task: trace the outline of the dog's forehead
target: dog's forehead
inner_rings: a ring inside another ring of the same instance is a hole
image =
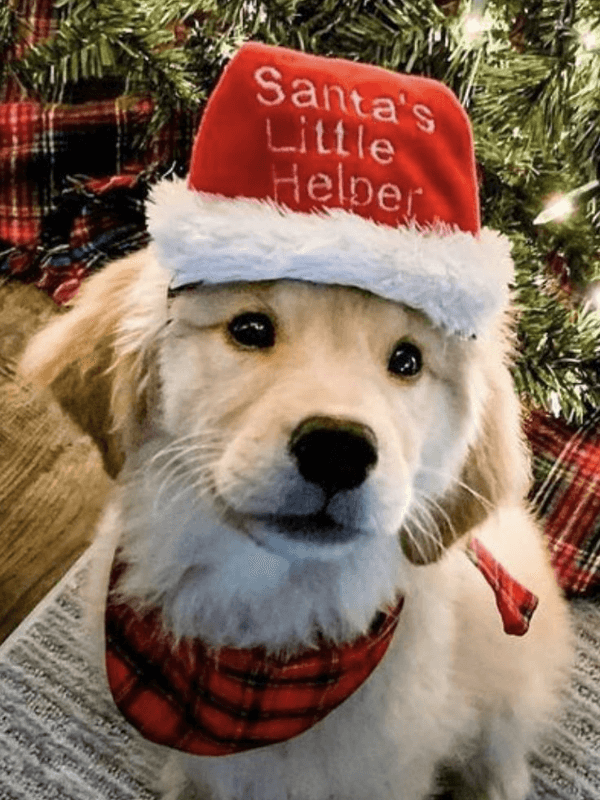
[[[251,283],[198,284],[188,285],[179,289],[170,296],[170,310],[173,315],[185,317],[190,316],[197,320],[207,317],[213,320],[226,317],[244,307],[255,305],[260,307],[269,303],[268,298],[272,293],[271,286],[266,283]]]
[[[242,310],[263,310],[279,316],[296,317],[314,316],[320,312],[326,311],[343,313],[362,312],[362,319],[377,319],[378,324],[390,323],[397,324],[409,321],[419,321],[424,327],[432,327],[425,315],[420,312],[356,287],[314,283],[308,281],[286,279],[286,280],[189,285],[172,294],[170,303],[172,315],[187,318],[192,317],[196,323],[218,321]]]

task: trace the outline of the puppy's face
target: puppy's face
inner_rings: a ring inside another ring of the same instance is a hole
[[[109,473],[119,479],[114,526],[128,570],[120,588],[127,596],[161,605],[176,634],[205,637],[214,643],[282,649],[312,642],[322,633],[339,642],[368,629],[377,610],[390,603],[415,575],[409,562],[426,564],[440,557],[447,545],[482,521],[498,504],[522,501],[528,474],[518,432],[518,406],[504,361],[506,352],[503,319],[494,319],[481,339],[465,341],[433,328],[422,315],[359,290],[294,281],[194,287],[167,300],[169,273],[146,251],[112,264],[88,281],[74,308],[32,339],[20,365],[21,374],[52,390],[63,407],[97,442]]]
[[[427,550],[432,518],[440,511],[438,500],[457,480],[477,418],[480,389],[475,361],[477,345],[437,331],[418,313],[355,289],[288,281],[201,288],[180,292],[171,302],[169,321],[160,350],[161,424],[169,443],[156,458],[156,466],[165,472],[164,490],[170,488],[169,475],[183,469],[196,494],[213,505],[226,524],[265,549],[289,558],[331,559],[370,537],[396,537],[401,529],[419,552]]]

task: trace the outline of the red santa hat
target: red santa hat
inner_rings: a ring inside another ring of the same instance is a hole
[[[148,212],[149,228],[158,260],[170,270],[172,290],[191,283],[218,283],[286,278],[358,287],[425,312],[435,324],[460,335],[478,335],[505,304],[512,270],[508,241],[495,232],[481,228],[472,136],[468,118],[454,94],[440,82],[339,59],[326,58],[257,43],[247,43],[237,52],[224,71],[208,103],[194,145],[188,183],[165,181],[155,187]]]

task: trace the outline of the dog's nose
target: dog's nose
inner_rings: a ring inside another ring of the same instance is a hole
[[[320,485],[329,497],[338,491],[357,487],[366,480],[367,475],[377,462],[377,441],[374,433],[368,426],[352,420],[325,416],[313,416],[302,421],[293,432],[290,439],[290,451],[296,460],[300,474],[309,482]]]

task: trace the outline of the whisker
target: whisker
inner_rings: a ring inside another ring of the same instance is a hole
[[[215,443],[187,443],[183,444],[173,444],[164,448],[157,453],[150,459],[150,464],[154,463],[163,457],[173,454],[189,452],[209,452],[221,450],[223,445]]]
[[[475,499],[488,511],[494,510],[494,504],[487,498],[463,481],[456,479],[456,484],[460,487],[464,489]]]
[[[441,554],[444,550],[444,546],[437,522],[431,511],[423,504],[422,500],[427,498],[418,498],[414,506],[411,510],[408,522],[416,527],[420,535],[419,538],[425,548],[425,542],[429,542],[437,553]],[[420,546],[413,532],[409,530],[412,540],[423,559],[428,560],[423,554],[423,550]]]
[[[193,456],[199,458],[221,453],[221,449],[216,447],[209,449],[191,445],[186,445],[185,447],[175,448],[165,450],[160,454],[156,454],[153,458],[150,463],[157,460],[158,455],[169,459],[161,467],[156,470],[155,475],[158,477],[172,466],[178,462],[183,462],[181,466],[189,469],[193,469],[195,465],[189,463],[189,459]]]
[[[473,498],[480,502],[483,507],[488,511],[492,510],[494,506],[492,502],[468,484],[459,478],[453,476],[440,470],[424,467],[420,467],[420,471],[427,472],[434,475],[439,476],[449,481],[468,492]]]
[[[169,496],[168,502],[163,505],[170,506],[175,505],[185,496],[186,492],[190,491],[191,487],[187,486],[183,486],[183,489],[176,494]],[[154,503],[155,513],[157,512],[161,505],[162,492],[160,492],[155,499]]]
[[[432,497],[422,495],[421,500],[426,504],[428,504],[443,517],[447,524],[453,539],[457,538],[456,530],[450,516],[440,503]],[[435,516],[432,512],[428,510],[433,520],[435,521]]]
[[[159,489],[159,496],[175,476],[179,476],[182,472],[194,474],[196,468],[204,466],[208,457],[214,461],[214,457],[222,453],[222,436],[215,433],[204,432],[200,434],[192,434],[180,437],[164,447],[151,458],[149,463],[150,467],[155,467],[161,460],[166,459],[165,463],[155,470],[154,479],[159,480],[163,474],[165,478]]]
[[[155,513],[157,512],[161,505],[166,505],[167,503],[164,498],[167,494],[171,494],[172,490],[181,485],[181,480],[182,476],[175,473],[170,473],[165,476],[156,493],[153,504]],[[174,498],[169,496],[168,503],[170,505],[174,503]]]
[[[427,535],[431,539],[437,540],[439,537],[439,531],[436,519],[432,513],[423,503],[420,497],[413,510],[417,513],[414,522],[419,523],[418,515],[420,515],[425,518],[420,521],[420,527],[423,533]],[[428,519],[429,526],[425,523]]]
[[[421,559],[425,561],[426,559],[419,540],[410,528],[409,523],[405,522],[402,527],[402,529],[408,537],[412,546],[416,549]]]
[[[179,469],[173,469],[163,478],[157,491],[154,507],[157,509],[166,493],[181,487],[180,491],[167,499],[170,505],[175,504],[183,498],[188,491],[192,493],[191,501],[195,503],[201,500],[215,488],[214,468],[219,459],[214,459],[200,464],[194,464],[190,466],[183,464],[179,464]]]
[[[170,453],[184,451],[187,449],[206,450],[217,449],[222,445],[222,439],[216,437],[212,439],[204,437],[201,438],[196,435],[193,437],[182,437],[171,442],[164,447],[151,457],[150,463],[153,463],[162,457]]]
[[[212,474],[202,474],[189,485],[198,495],[200,499],[211,491],[215,489],[215,482]]]
[[[173,445],[183,444],[189,441],[196,442],[207,442],[222,441],[222,433],[217,431],[203,430],[202,432],[198,432],[182,435],[177,437],[170,442],[165,446],[169,447]]]

